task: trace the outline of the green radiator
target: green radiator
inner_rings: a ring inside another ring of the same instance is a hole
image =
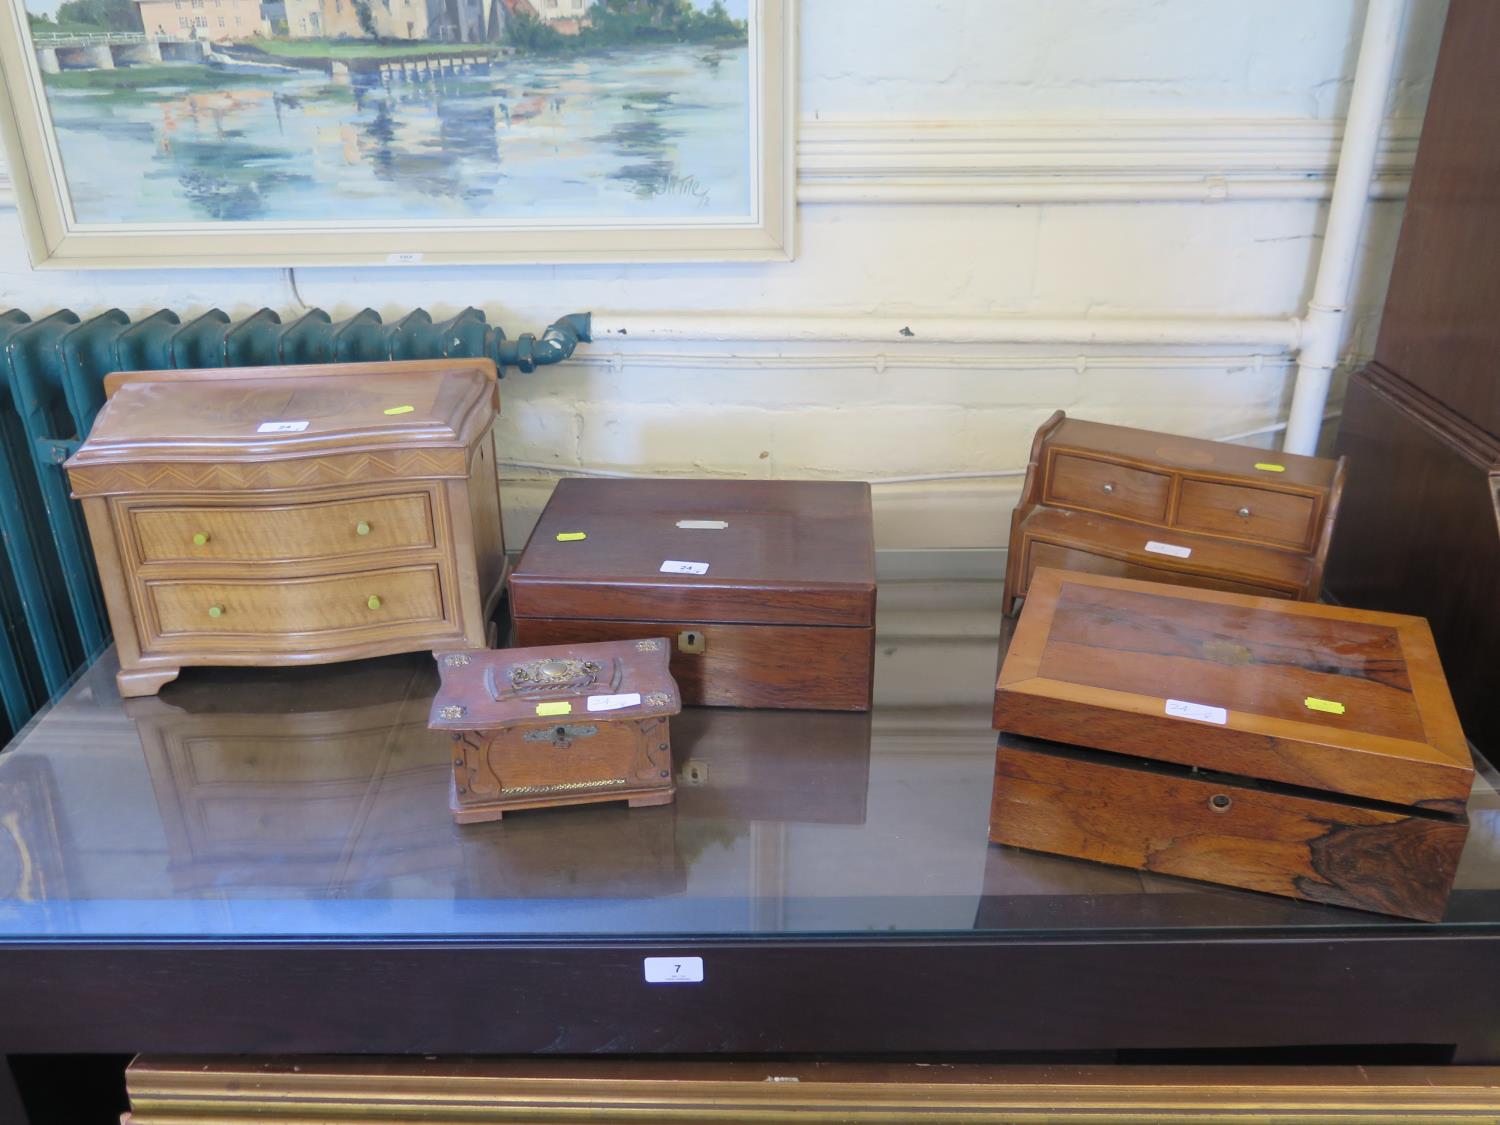
[[[539,338],[529,333],[510,340],[476,308],[439,322],[419,308],[388,324],[371,308],[339,322],[317,308],[287,322],[269,308],[237,321],[215,308],[184,322],[177,313],[164,309],[134,321],[114,308],[85,320],[66,309],[35,319],[18,309],[0,312],[0,526],[4,549],[0,564],[0,708],[7,738],[109,641],[109,629],[80,507],[71,500],[62,463],[77,449],[103,403],[103,377],[114,371],[417,359],[484,357],[525,372],[569,357],[578,343],[590,341],[590,314],[572,314],[555,321]]]

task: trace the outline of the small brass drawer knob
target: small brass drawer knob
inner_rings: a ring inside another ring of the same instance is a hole
[[[382,604],[380,597],[372,594],[368,598],[366,602],[369,609],[374,610],[378,610]]]
[[[210,534],[201,531],[194,534],[192,538],[193,545],[200,547],[206,545],[210,540]]]
[[[1241,506],[1236,513],[1241,519],[1248,519],[1252,513],[1248,506]]]
[[[216,604],[210,606],[207,611],[209,616],[214,619],[222,617],[224,613],[224,608],[220,605]]]
[[[1212,812],[1223,813],[1228,811],[1232,805],[1232,799],[1226,794],[1216,794],[1210,797],[1208,804]]]
[[[1111,482],[1105,482],[1102,487],[1103,492],[1108,495],[1112,495],[1115,491],[1116,486]]]
[[[356,525],[355,531],[358,536],[366,536],[370,534],[371,528],[368,522],[361,520]]]

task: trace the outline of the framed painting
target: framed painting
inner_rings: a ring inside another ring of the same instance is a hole
[[[0,0],[0,122],[31,260],[37,267],[261,266],[790,258],[794,231],[795,0]]]

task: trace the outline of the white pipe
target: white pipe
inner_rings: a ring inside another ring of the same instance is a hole
[[[1349,296],[1374,171],[1405,0],[1369,0],[1314,290],[1304,323],[1298,369],[1283,448],[1289,452],[1309,455],[1316,452],[1333,370],[1337,363]]]
[[[716,313],[666,315],[651,313],[594,313],[591,329],[595,342],[607,339],[742,342],[884,342],[894,344],[1001,344],[1254,345],[1281,351],[1295,350],[1302,335],[1298,318],[1132,317],[1035,318],[1015,316],[952,318],[893,314],[850,317]]]

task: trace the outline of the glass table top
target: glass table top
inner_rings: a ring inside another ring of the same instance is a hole
[[[556,939],[652,936],[953,935],[1309,929],[1363,933],[1432,926],[990,845],[986,833],[996,738],[989,721],[1002,625],[999,581],[885,581],[879,591],[875,710],[867,714],[689,709],[671,722],[678,790],[675,804],[653,808],[600,805],[509,813],[502,822],[457,827],[449,814],[449,738],[424,726],[437,672],[428,653],[303,669],[188,669],[155,698],[120,700],[112,650],[93,664],[0,755],[0,941],[59,940],[496,937]],[[1500,796],[1483,764],[1470,803],[1471,830],[1443,929],[1500,926]]]

